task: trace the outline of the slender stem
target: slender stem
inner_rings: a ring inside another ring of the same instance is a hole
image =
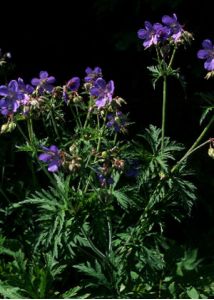
[[[84,229],[85,228],[81,228],[81,230],[83,233],[85,237],[89,243],[94,252],[101,258],[104,259],[106,259],[106,256],[96,247],[92,241],[87,235],[87,234]]]
[[[167,68],[169,69],[172,65],[175,55],[177,48],[177,46],[175,46],[173,50],[172,55]]]
[[[98,153],[100,150],[102,136],[105,128],[105,125],[107,114],[105,114],[104,121],[102,126],[100,129],[100,124],[99,115],[97,115],[97,126],[98,136],[99,134],[97,145],[96,152]],[[84,191],[84,193],[86,193],[88,189],[89,184],[92,177],[92,170],[90,173],[87,181],[86,184]],[[93,162],[94,164],[96,161],[96,155]]]
[[[34,134],[32,120],[33,119],[29,118],[27,120],[27,127],[28,131],[29,139],[34,149]]]
[[[56,123],[54,118],[52,109],[51,108],[50,114],[51,118],[55,133],[58,139],[60,140],[60,138],[59,131],[58,131]]]
[[[76,115],[72,107],[72,104],[68,105],[70,106],[71,111],[76,123],[80,129],[82,127],[78,116]]]
[[[163,76],[163,94],[162,111],[162,129],[161,133],[162,131],[161,142],[161,151],[163,151],[164,144],[165,130],[165,126],[166,112],[166,108],[167,92],[167,77],[165,76]]]
[[[109,216],[107,216],[108,233],[109,239],[108,248],[109,254],[112,250],[112,226],[111,221]]]
[[[157,56],[158,64],[161,65],[161,60],[158,46],[155,47]]]
[[[27,137],[20,126],[19,125],[17,121],[16,124],[16,125],[21,134],[26,142],[29,143],[29,141]]]
[[[209,142],[207,141],[199,146],[198,145],[208,131],[214,121],[214,116],[213,116],[210,121],[204,129],[196,140],[193,144],[185,154],[176,164],[171,170],[171,172],[174,172],[180,164],[182,162],[190,155],[195,151],[203,146]]]
[[[87,125],[92,109],[91,111],[91,97],[89,101],[88,109],[85,121],[83,127],[85,129]]]
[[[78,106],[76,105],[75,104],[75,109],[77,118],[80,126],[82,129],[82,124],[79,114]]]
[[[30,145],[32,146],[34,151],[36,151],[36,149],[34,143],[32,143],[24,133],[20,126],[19,125],[17,121],[16,124],[16,125],[21,134],[25,140],[28,144],[32,144]],[[37,156],[36,157],[37,161],[42,168],[42,169],[49,179],[53,185],[54,187],[56,184],[56,183],[48,172],[39,160]],[[32,121],[30,126],[30,123],[28,126],[29,132],[33,133],[32,132]],[[32,139],[32,134],[30,134],[31,136]],[[34,137],[35,139],[35,136]]]
[[[114,135],[113,145],[115,145],[117,140],[117,135],[118,135],[116,131]]]

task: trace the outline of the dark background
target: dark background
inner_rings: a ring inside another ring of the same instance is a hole
[[[150,123],[160,124],[160,113],[161,101],[158,86],[156,92],[153,91],[146,66],[153,64],[153,51],[144,51],[140,41],[137,37],[138,29],[144,27],[144,21],[159,22],[164,14],[176,13],[181,24],[183,24],[185,29],[193,33],[195,38],[192,47],[185,51],[181,49],[177,56],[177,64],[181,69],[184,79],[188,82],[185,93],[176,80],[171,82],[168,122],[168,134],[183,141],[197,130],[199,109],[199,104],[192,97],[193,93],[205,88],[209,89],[210,84],[203,79],[204,73],[202,61],[196,59],[196,54],[204,38],[212,38],[213,34],[212,23],[212,9],[209,9],[210,1],[176,0],[116,0],[68,1],[43,1],[8,3],[1,6],[0,31],[0,47],[5,51],[11,51],[12,59],[16,66],[14,76],[20,76],[29,82],[32,77],[37,75],[40,70],[46,70],[57,78],[58,83],[64,83],[73,76],[84,77],[84,71],[87,66],[100,66],[103,70],[105,80],[114,79],[116,87],[116,94],[125,98],[128,103],[128,109],[131,113],[132,119],[141,121],[137,125],[143,128]],[[181,127],[186,129],[181,132]]]
[[[208,80],[203,79],[206,73],[203,67],[203,62],[197,59],[196,54],[201,47],[202,39],[209,38],[214,41],[213,12],[210,1],[180,0],[116,0],[68,1],[33,1],[1,4],[0,31],[0,46],[4,52],[8,51],[12,52],[12,61],[15,65],[13,78],[20,76],[27,81],[36,76],[40,70],[46,70],[57,78],[58,84],[63,84],[73,76],[84,77],[86,67],[101,66],[105,80],[114,79],[116,88],[115,94],[123,97],[128,104],[125,110],[130,111],[130,119],[135,122],[132,133],[139,132],[151,123],[161,127],[161,86],[158,85],[155,92],[152,87],[148,71],[146,67],[153,64],[153,51],[149,49],[145,52],[140,41],[137,37],[137,30],[144,27],[144,21],[160,22],[163,15],[176,13],[180,23],[184,25],[184,28],[193,34],[195,39],[189,49],[180,49],[176,59],[176,66],[180,68],[187,84],[185,91],[176,80],[171,79],[169,83],[167,125],[166,133],[173,138],[190,146],[200,132],[199,120],[202,103],[196,93],[201,91],[205,92],[214,90],[213,79]],[[192,217],[177,227],[173,223],[171,234],[181,239],[189,239],[198,246],[208,242],[211,248],[210,239],[213,239],[213,190],[214,186],[213,175],[213,162],[207,155],[207,149],[196,154],[192,162],[197,174],[194,180],[199,187],[199,200],[193,210]]]

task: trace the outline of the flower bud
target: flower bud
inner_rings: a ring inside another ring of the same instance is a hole
[[[103,151],[101,154],[102,158],[107,158],[108,154],[107,155],[107,151]]]
[[[69,152],[72,153],[76,151],[77,147],[77,145],[76,144],[72,144],[69,148]]]
[[[16,128],[16,124],[14,122],[10,122],[10,123],[3,124],[1,127],[1,133],[6,133],[11,132]]]
[[[214,148],[210,146],[208,150],[208,154],[210,157],[214,159]]]

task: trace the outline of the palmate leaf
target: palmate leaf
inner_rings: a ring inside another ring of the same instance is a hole
[[[209,116],[207,115],[211,116],[209,115],[213,116],[214,109],[214,105],[206,107],[204,107],[204,110],[200,119],[200,124],[202,124],[204,120]]]
[[[130,202],[130,200],[128,196],[126,194],[119,190],[114,190],[113,189],[112,194],[116,199],[119,205],[125,210],[127,210],[129,206]]]
[[[80,293],[82,289],[80,286],[75,286],[77,287],[74,287],[63,293],[62,296],[63,299],[70,299],[74,298],[77,299],[75,298],[82,299],[86,299],[90,297],[90,294],[88,293],[84,294],[80,294]]]
[[[36,221],[39,225],[40,230],[35,246],[35,250],[41,245],[45,246],[48,250],[51,246],[52,248],[54,257],[58,257],[58,252],[59,248],[62,248],[63,240],[67,235],[67,227],[70,227],[72,222],[72,215],[68,216],[70,221],[69,223],[66,215],[71,209],[70,205],[72,198],[72,192],[69,185],[69,176],[65,179],[59,175],[55,175],[56,183],[56,188],[51,187],[47,190],[42,189],[41,191],[37,191],[25,200],[17,203],[12,206],[12,209],[20,207],[24,205],[35,205],[37,208]]]
[[[149,148],[147,151],[146,158],[145,157],[145,150],[142,154],[142,158],[139,151],[139,158],[143,160],[143,165],[141,169],[141,174],[139,177],[139,184],[141,184],[149,179],[153,178],[157,176],[161,176],[160,173],[166,174],[170,172],[170,161],[175,160],[176,154],[184,149],[183,145],[171,140],[167,137],[165,137],[163,146],[164,145],[163,149],[161,149],[161,129],[157,128],[156,126],[150,125],[146,131],[144,135],[138,135],[147,141]],[[138,147],[142,147],[141,145]]]
[[[23,294],[24,290],[20,289],[19,287],[15,287],[8,284],[0,280],[0,299],[2,295],[2,297],[7,299],[27,299],[27,297],[23,296]]]
[[[110,288],[110,284],[109,281],[104,274],[102,268],[101,264],[96,260],[95,261],[95,266],[92,266],[90,262],[82,263],[77,265],[73,265],[73,267],[77,269],[81,272],[90,277],[94,279],[93,280],[89,280],[89,284],[88,282],[87,286],[104,286],[108,288]],[[94,281],[95,279],[95,283]]]
[[[171,76],[181,80],[180,78],[179,69],[173,69],[167,65],[163,60],[160,65],[152,66],[148,66],[147,68],[152,74],[152,80],[153,88],[155,89],[156,84],[158,80],[164,76]]]
[[[212,117],[213,116],[214,104],[214,94],[213,92],[209,92],[207,93],[197,93],[197,95],[198,95],[208,104],[204,106],[203,107],[203,112],[200,120],[200,124],[202,124],[202,122],[206,119],[208,115]]]

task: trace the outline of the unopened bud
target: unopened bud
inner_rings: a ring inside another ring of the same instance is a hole
[[[76,144],[72,144],[69,148],[69,152],[71,153],[75,152],[75,151],[77,148]]]
[[[16,128],[16,124],[14,122],[10,122],[10,123],[3,124],[1,127],[1,133],[6,133],[11,132]]]
[[[108,156],[107,151],[103,151],[101,154],[102,158],[106,158]]]
[[[208,151],[208,155],[212,158],[214,159],[214,148],[213,147],[209,147]]]

